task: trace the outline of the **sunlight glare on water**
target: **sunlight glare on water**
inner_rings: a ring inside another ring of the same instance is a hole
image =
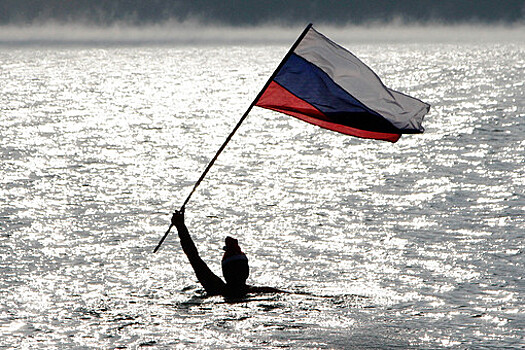
[[[0,96],[1,216],[0,325],[1,345],[10,348],[118,348],[148,346],[159,348],[349,348],[524,347],[524,291],[525,131],[524,116],[525,47],[523,43],[488,43],[437,43],[351,44],[345,45],[378,73],[386,85],[432,104],[423,135],[404,135],[397,144],[346,137],[267,110],[254,109],[187,206],[187,223],[204,260],[219,274],[222,242],[226,235],[236,236],[250,259],[252,284],[269,285],[298,293],[287,295],[260,295],[232,304],[219,297],[205,298],[173,233],[157,255],[151,252],[169,224],[169,213],[180,206],[197,178],[287,50],[285,46],[246,45],[129,47],[0,47]]]

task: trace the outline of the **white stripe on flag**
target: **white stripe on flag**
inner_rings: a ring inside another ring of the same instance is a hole
[[[355,56],[345,49],[311,28],[293,53],[295,53],[324,71],[333,81],[366,106],[386,118],[396,127],[403,130],[414,130],[423,131],[422,123],[423,117],[428,111],[429,105],[419,100],[395,91],[385,87],[377,75]]]

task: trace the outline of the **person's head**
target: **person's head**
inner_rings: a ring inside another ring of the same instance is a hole
[[[241,252],[240,247],[238,243],[238,240],[229,236],[228,235],[225,239],[225,245],[223,248],[224,251],[231,252]]]

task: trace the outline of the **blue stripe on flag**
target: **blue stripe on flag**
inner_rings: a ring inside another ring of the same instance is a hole
[[[354,112],[361,113],[366,112],[378,114],[370,110],[335,83],[327,74],[317,67],[296,54],[292,54],[288,60],[276,76],[274,80],[293,94],[311,104],[326,114],[341,112]]]
[[[382,132],[391,132],[398,133],[400,130],[395,127],[385,118],[374,111],[369,109],[334,82],[326,73],[316,66],[296,54],[292,54],[274,79],[280,85],[296,96],[312,105],[325,114],[330,121],[366,130]]]

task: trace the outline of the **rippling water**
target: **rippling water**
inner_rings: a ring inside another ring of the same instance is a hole
[[[169,213],[181,205],[196,179],[283,56],[287,45],[91,47],[0,47],[0,245],[0,346],[7,348],[282,348],[434,348],[525,347],[525,254],[525,42],[504,42],[345,44],[382,77],[386,85],[415,96],[433,105],[423,135],[406,135],[396,144],[342,136],[270,111],[254,109],[188,205],[186,221],[203,257],[219,275],[222,241],[227,234],[237,236],[252,265],[251,284],[272,286],[297,292],[289,295],[259,295],[232,304],[219,297],[205,298],[174,234],[157,254],[151,252],[169,224]]]

